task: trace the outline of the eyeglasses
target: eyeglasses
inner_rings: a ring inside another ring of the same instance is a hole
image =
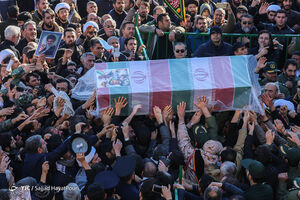
[[[251,25],[253,23],[251,22],[244,21],[244,22],[241,23],[245,25],[247,24]]]
[[[91,32],[88,32],[88,34],[92,35],[93,34],[97,34],[97,32],[95,31]]]
[[[61,91],[67,91],[67,88],[61,87],[56,87],[56,90]]]
[[[104,27],[109,28],[116,28],[112,25],[107,25]]]
[[[299,86],[296,87],[299,88],[300,88],[300,84]]]
[[[185,49],[178,49],[174,51],[177,53],[184,53],[185,51]]]

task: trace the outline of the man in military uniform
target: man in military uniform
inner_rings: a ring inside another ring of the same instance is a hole
[[[120,182],[117,188],[117,192],[123,200],[132,200],[139,199],[139,192],[136,186],[135,186],[131,184],[134,179],[135,174],[136,162],[135,158],[134,158],[130,156],[123,156],[117,159],[115,164],[113,167],[113,172],[114,172],[119,176],[120,180]]]
[[[280,94],[284,94],[284,97],[289,97],[290,95],[290,93],[286,85],[280,82],[277,82],[278,71],[279,72],[281,71],[279,70],[278,70],[276,62],[267,62],[265,67],[264,68],[263,73],[264,79],[260,81],[260,85],[263,86],[265,86],[267,83],[272,82],[276,83],[277,87],[278,86],[279,91],[278,92],[280,98]]]
[[[246,169],[246,174],[248,179],[250,183],[250,188],[244,192],[243,196],[248,200],[254,200],[252,199],[259,200],[272,200],[273,198],[273,191],[271,186],[265,183],[264,184],[265,178],[265,174],[266,174],[264,165],[260,162],[255,160],[249,159],[245,159],[241,161],[242,166]]]

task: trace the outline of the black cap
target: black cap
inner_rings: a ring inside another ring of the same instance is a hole
[[[272,61],[271,62],[267,62],[265,67],[264,68],[264,72],[270,73],[279,72],[281,71],[277,69],[277,63]]]
[[[136,167],[136,161],[133,157],[129,156],[123,156],[118,159],[113,167],[113,172],[114,172],[120,177],[125,177],[131,175],[134,171]]]
[[[112,171],[102,171],[96,175],[94,179],[94,183],[99,183],[102,187],[104,189],[110,189],[114,188],[118,185],[119,181],[119,177]]]
[[[218,33],[222,34],[222,29],[218,26],[213,26],[210,30],[210,35],[214,33]]]
[[[265,177],[265,169],[264,165],[260,162],[252,159],[245,159],[241,161],[241,165],[248,170],[250,174],[254,179],[263,178]]]

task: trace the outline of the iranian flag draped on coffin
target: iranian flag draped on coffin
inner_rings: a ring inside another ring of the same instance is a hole
[[[252,56],[228,56],[224,57],[195,58],[181,59],[173,59],[142,61],[138,61],[109,63],[98,63],[94,65],[95,87],[97,87],[97,107],[99,112],[108,107],[114,107],[114,99],[123,96],[127,98],[128,104],[123,110],[121,114],[126,115],[130,114],[132,107],[137,104],[142,104],[142,109],[139,110],[138,114],[148,114],[152,112],[153,105],[162,108],[167,105],[171,105],[174,109],[179,102],[184,101],[187,103],[187,111],[196,111],[197,109],[192,102],[197,102],[197,98],[204,95],[209,97],[209,104],[214,106],[214,111],[219,111],[240,109],[247,105],[251,105],[251,109],[260,113],[260,105],[257,97],[259,94],[260,88],[255,75],[253,71],[256,66],[256,59]],[[76,85],[74,92],[76,92]]]

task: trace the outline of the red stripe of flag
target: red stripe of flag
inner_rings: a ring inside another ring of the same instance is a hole
[[[233,103],[234,95],[234,83],[230,62],[230,57],[211,57],[211,67],[213,71],[214,78],[216,90],[215,88],[215,96],[214,100],[218,102],[219,101],[223,102],[221,103],[223,104],[216,104],[214,108],[216,110],[220,110],[224,105],[225,103],[225,109],[226,111],[226,107],[231,107]]]
[[[97,99],[100,110],[104,109],[108,107],[110,107],[110,92],[109,88],[98,88],[97,91]],[[96,71],[97,70],[101,70],[108,69],[108,65],[105,63],[98,63],[94,65]]]
[[[167,105],[171,105],[172,95],[172,89],[171,84],[169,67],[169,63],[167,59],[163,60],[155,60],[151,61],[150,68],[152,89],[151,93],[152,99],[150,96],[150,102],[152,102],[152,106],[150,106],[151,110],[153,106],[158,106],[162,109],[163,108]]]

